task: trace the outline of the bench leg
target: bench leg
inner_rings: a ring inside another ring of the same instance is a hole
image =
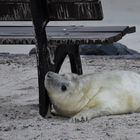
[[[39,91],[39,112],[41,116],[45,117],[50,110],[48,110],[50,105],[51,104],[46,90],[44,86],[44,82],[46,73],[49,71],[53,71],[53,69],[49,63],[47,59],[47,53],[39,51],[38,52],[38,75]]]
[[[37,43],[36,42],[37,50],[37,56],[38,74],[39,92],[39,112],[41,116],[45,117],[47,115],[50,104],[50,101],[46,90],[44,86],[44,80],[45,76],[48,71],[53,70],[53,68],[51,64],[50,63],[50,54],[48,50],[49,48],[47,46],[47,40],[45,28],[47,23],[46,19],[47,19],[44,15],[46,9],[43,9],[42,5],[45,5],[45,2],[47,1],[37,0],[31,0],[31,10],[33,21],[35,32]],[[43,3],[44,1],[44,4]]]
[[[58,73],[59,73],[59,71],[64,61],[64,60],[68,53],[66,49],[66,46],[64,45],[59,45],[56,50],[55,53],[55,60],[54,58],[55,66],[55,72]]]
[[[79,46],[71,46],[61,45],[59,46],[58,46],[55,52],[55,61],[54,59],[55,65],[55,72],[58,73],[63,63],[66,56],[67,55],[68,55],[70,59],[71,69],[72,73],[75,73],[80,75],[81,73],[82,75],[82,67],[79,51]]]
[[[72,45],[74,46],[70,46],[70,51],[69,49],[68,55],[70,59],[71,69],[72,73],[75,73],[81,75],[83,73],[82,68],[81,60],[79,52],[79,46],[77,45]]]

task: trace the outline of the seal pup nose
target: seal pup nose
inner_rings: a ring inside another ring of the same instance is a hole
[[[46,75],[46,77],[51,78],[53,74],[53,72],[48,72]]]
[[[47,72],[46,77],[51,78],[51,74],[49,72],[48,74]]]
[[[51,78],[57,76],[57,74],[53,72],[49,71],[46,75],[47,78]]]

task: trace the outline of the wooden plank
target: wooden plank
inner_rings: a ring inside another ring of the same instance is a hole
[[[42,4],[47,10],[47,13],[45,13],[46,11],[45,9],[43,14],[46,16],[46,19],[53,20],[101,20],[103,19],[103,15],[102,6],[100,0],[83,0],[85,1],[79,0],[64,0],[60,1],[53,0],[49,0],[45,6]],[[30,0],[0,0],[0,21],[8,21],[6,20],[13,21],[17,20],[16,21],[20,20],[24,21],[31,20],[31,19]]]
[[[25,35],[29,36],[33,36],[34,34],[34,28],[31,26],[0,26],[0,36],[5,36],[10,35],[8,36],[13,36],[17,35],[18,37],[18,35],[27,36]]]
[[[30,9],[29,0],[0,0],[0,21],[8,21],[6,20],[11,21],[19,20],[24,21],[31,20],[31,14]]]
[[[67,33],[59,32],[55,32],[51,33],[52,32],[48,33],[47,38],[48,36],[48,40],[52,39],[57,40],[61,40],[76,39],[84,39],[82,40],[86,39],[84,40],[89,39],[94,39],[92,40],[96,39],[100,39],[109,38],[115,36],[119,34],[122,34],[120,33],[88,33],[84,32],[86,33],[78,32],[71,32]],[[12,34],[10,35],[0,35],[0,38],[10,38],[8,39],[14,38],[12,39],[17,38],[21,39],[24,38],[22,39],[27,38],[34,38],[34,36],[32,35],[18,34],[14,35],[16,34],[12,35]]]
[[[129,33],[129,28],[131,32],[131,27],[125,26],[114,26],[109,27],[104,26],[98,27],[93,27],[73,26],[59,26],[57,27],[49,26],[46,28],[47,32],[48,42],[51,44],[61,44],[59,43],[65,44],[69,43],[74,44],[78,44],[101,43],[111,43],[115,42],[119,40],[127,33]],[[0,26],[0,44],[33,44],[35,43],[33,27],[31,26],[13,26]],[[132,27],[132,29],[136,29],[134,28]]]
[[[48,35],[48,43],[53,44],[51,45],[68,44],[83,44],[100,43],[112,43],[117,41],[121,39],[122,37],[121,33],[90,33],[86,33],[84,36],[83,33],[76,33],[66,34],[60,33],[62,34],[57,33],[59,34],[52,34]],[[0,36],[0,44],[34,44],[35,42],[35,40],[33,36],[24,36],[17,35],[13,36]]]
[[[94,27],[74,26],[47,26],[46,31],[47,29],[47,34],[49,43],[53,44],[68,43],[66,42],[78,43],[79,41],[79,44],[86,43],[86,44],[91,43],[96,43],[98,42],[103,43],[105,42],[112,43],[121,39],[125,34],[135,32],[135,27],[123,26],[108,26]],[[0,26],[0,44],[34,44],[35,42],[34,35],[34,31],[32,26]]]
[[[101,33],[99,32],[103,33],[107,32],[108,33],[121,32],[123,35],[127,33],[132,33],[136,31],[136,28],[135,27],[123,26],[95,26],[97,27],[93,26],[87,26],[89,27],[83,26],[47,26],[46,29],[47,33],[52,32],[65,32],[63,33],[72,32],[84,32]],[[13,35],[32,35],[34,34],[34,30],[32,26],[0,26],[0,35],[10,35],[8,36]]]
[[[87,1],[98,2],[100,0],[48,0],[48,3],[58,2],[57,3],[63,2],[64,4],[64,2],[68,3],[75,2],[83,2]]]
[[[48,5],[49,19],[52,20],[101,20],[103,19],[103,15],[102,6],[100,0],[74,0],[76,1],[72,0],[65,1],[67,0],[58,1],[54,0],[50,0],[49,2],[48,0]]]
[[[50,34],[48,34],[48,42],[51,44],[60,44],[58,43],[67,44],[87,44],[102,43],[112,43],[117,41],[121,39],[122,38],[122,34],[120,33],[76,33],[70,32],[72,33],[65,33],[67,34],[63,33],[59,34],[60,33],[56,34],[58,33]]]
[[[29,0],[0,0],[0,3],[29,3],[31,1]]]

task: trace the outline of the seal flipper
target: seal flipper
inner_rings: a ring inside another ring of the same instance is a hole
[[[107,109],[96,108],[92,109],[94,108],[90,109],[86,108],[84,109],[70,119],[70,122],[83,122],[91,120],[93,118],[100,116],[106,115],[110,115],[112,114],[108,111],[107,110]]]

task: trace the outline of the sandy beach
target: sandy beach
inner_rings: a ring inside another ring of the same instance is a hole
[[[0,140],[140,140],[140,113],[126,114],[122,115],[106,116],[95,118],[88,122],[82,123],[71,123],[68,118],[58,117],[59,116],[46,119],[42,118],[39,114],[38,107],[38,82],[37,75],[36,60],[35,56],[28,56],[29,50],[35,46],[33,45],[28,46],[24,45],[0,45],[0,52],[10,53],[12,54],[0,54]],[[50,22],[48,25],[54,26],[59,25],[73,25],[96,26],[120,25],[131,26],[136,26],[138,32],[126,36],[121,40],[119,42],[124,44],[129,48],[140,52],[140,18],[138,18],[140,11],[140,0],[102,0],[104,15],[104,21],[88,21],[58,22]],[[140,56],[82,56],[82,62],[83,66],[84,74],[91,73],[99,72],[107,70],[127,70],[134,71],[140,73]],[[0,22],[0,25],[20,25],[32,25],[32,22]],[[69,60],[67,58],[60,72],[61,73],[66,73],[70,72]]]
[[[132,140],[136,140],[140,139],[140,113],[129,114],[99,117],[92,120],[88,122],[82,123],[71,123],[68,118],[58,117],[54,117],[47,119],[41,117],[38,112],[38,88],[37,79],[36,60],[34,56],[30,57],[27,55],[0,55],[0,118],[0,140],[37,140],[85,140]],[[84,73],[89,73],[100,72],[100,71],[117,69],[122,70],[131,70],[140,73],[140,56],[82,56],[82,61],[83,65]],[[67,58],[60,72],[63,73],[70,72],[69,67],[69,61]]]

